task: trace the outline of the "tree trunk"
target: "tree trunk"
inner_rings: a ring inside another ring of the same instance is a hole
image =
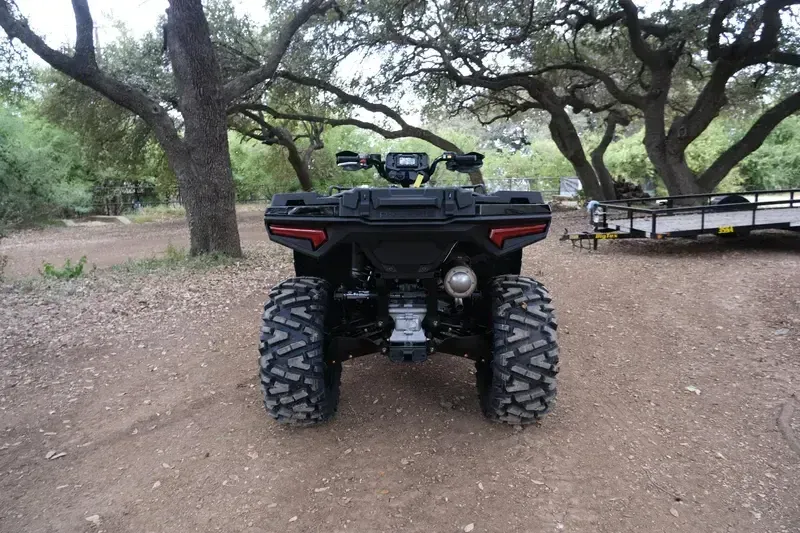
[[[591,155],[592,166],[594,169],[603,192],[603,196],[605,200],[612,200],[616,199],[616,192],[613,177],[604,162],[604,152],[599,152],[595,149]]]
[[[607,199],[601,187],[594,169],[587,159],[580,139],[573,125],[563,109],[563,116],[559,113],[551,114],[551,120],[549,124],[551,135],[556,145],[562,154],[572,165],[581,182],[588,199],[603,200]]]
[[[613,140],[618,122],[620,122],[619,118],[613,115],[609,115],[607,119],[605,131],[600,143],[591,153],[591,160],[602,190],[606,200],[612,200],[616,199],[616,193],[613,178],[604,161],[604,157],[607,149]]]
[[[303,191],[309,192],[313,190],[313,185],[308,165],[300,155],[295,145],[292,143],[290,146],[284,145],[287,149],[288,153],[288,161],[292,166],[297,176],[299,182]]]
[[[191,254],[218,252],[233,256],[241,256],[241,246],[236,220],[234,183],[228,146],[226,108],[220,71],[210,38],[210,33],[200,0],[171,0],[168,15],[168,49],[178,88],[180,110],[184,118],[184,150],[180,151],[174,149],[167,152],[177,176],[181,195],[185,203],[190,232]]]
[[[666,123],[665,114],[667,98],[671,83],[671,70],[665,69],[653,73],[652,86],[658,88],[651,91],[651,98],[644,110],[644,119],[645,129],[644,144],[648,157],[653,164],[657,173],[663,181],[670,195],[688,195],[702,193],[694,173],[689,167],[685,159],[685,148],[678,143],[671,142],[666,133]]]
[[[668,150],[665,158],[666,166],[664,180],[670,194],[685,195],[700,194],[711,191],[705,191],[698,182],[696,174],[692,171],[685,159],[685,154],[683,150],[676,153],[672,153]]]
[[[699,185],[695,174],[689,167],[686,161],[683,153],[670,153],[666,148],[666,143],[661,143],[656,145],[646,145],[646,149],[650,160],[653,164],[657,173],[662,179],[670,195],[683,195],[700,194],[705,192]]]
[[[313,151],[313,139],[306,154],[301,155],[291,132],[285,128],[272,126],[264,122],[263,125],[267,127],[269,131],[265,131],[265,135],[271,135],[272,137],[270,144],[276,143],[287,150],[287,158],[294,170],[303,191],[309,192],[313,190],[313,185],[310,173],[309,166],[311,155]]]
[[[190,254],[195,255],[206,253],[220,253],[236,257],[242,255],[236,218],[235,198],[229,160],[227,169],[218,163],[227,159],[228,152],[227,147],[214,146],[216,153],[211,153],[212,147],[210,143],[199,147],[165,150],[169,166],[176,175],[180,197],[185,208],[190,236]]]

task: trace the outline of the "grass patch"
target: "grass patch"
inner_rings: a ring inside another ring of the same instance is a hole
[[[185,210],[183,207],[161,206],[153,206],[151,207],[143,207],[135,213],[128,216],[129,220],[135,223],[143,223],[164,221],[177,219],[185,217]]]
[[[128,274],[148,274],[156,271],[184,269],[188,270],[203,271],[218,267],[233,264],[238,260],[222,254],[215,253],[196,256],[190,256],[185,249],[176,247],[170,244],[164,252],[162,256],[143,259],[130,259],[124,263],[112,266],[111,271]]]
[[[65,280],[63,279],[74,279],[80,277],[84,272],[84,267],[87,261],[86,256],[82,256],[77,262],[73,264],[70,259],[67,259],[62,267],[57,267],[50,263],[43,263],[41,274],[44,278]]]

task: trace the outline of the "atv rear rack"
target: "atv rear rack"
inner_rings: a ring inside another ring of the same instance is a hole
[[[765,191],[757,191],[742,193],[720,193],[619,200],[598,203],[593,206],[592,221],[593,231],[573,233],[566,231],[560,240],[572,242],[573,246],[582,246],[584,240],[592,241],[592,248],[596,250],[598,240],[639,239],[696,238],[704,233],[724,236],[747,235],[753,230],[770,229],[782,229],[800,232],[800,188]],[[682,205],[692,203],[700,205]]]
[[[551,219],[551,211],[539,192],[523,192],[506,191],[481,195],[475,188],[447,187],[443,188],[353,188],[328,196],[311,193],[278,194],[265,212],[265,222],[270,239],[314,260],[322,258],[341,245],[359,244],[375,267],[386,277],[416,279],[432,277],[456,242],[469,243],[496,257],[510,257],[524,247],[544,239],[548,232]]]

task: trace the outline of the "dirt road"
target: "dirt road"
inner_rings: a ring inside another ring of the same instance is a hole
[[[52,227],[45,230],[29,230],[12,235],[0,241],[0,254],[10,257],[6,272],[7,277],[17,278],[37,275],[45,261],[61,267],[66,259],[76,261],[83,256],[87,257],[88,264],[103,268],[133,260],[161,256],[170,244],[179,249],[189,249],[188,227],[182,218],[160,222],[128,225],[114,224],[102,224],[78,227]],[[244,243],[258,243],[264,239],[263,213],[257,209],[249,209],[238,213],[241,236]]]
[[[376,355],[345,365],[340,413],[333,423],[314,429],[292,430],[277,426],[264,415],[256,377],[256,346],[259,312],[269,286],[290,274],[290,253],[265,241],[259,219],[241,223],[249,258],[240,264],[203,272],[174,271],[136,277],[100,271],[86,280],[43,285],[19,284],[2,288],[0,315],[0,532],[365,532],[398,531],[421,532],[794,532],[800,530],[800,460],[775,422],[782,408],[800,388],[800,239],[763,237],[740,243],[602,243],[599,254],[579,253],[553,238],[529,250],[524,271],[543,280],[552,291],[559,314],[562,355],[558,405],[541,426],[520,430],[484,422],[478,409],[472,365],[443,355],[419,366],[395,366]],[[17,272],[40,259],[38,242],[56,237],[74,259],[82,245],[100,266],[127,256],[136,242],[145,256],[164,249],[164,239],[186,234],[182,224],[127,227],[119,240],[99,232],[79,246],[61,230],[12,241],[23,254],[4,248]],[[800,408],[787,422],[795,435],[800,433]]]

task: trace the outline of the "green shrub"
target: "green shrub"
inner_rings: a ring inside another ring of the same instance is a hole
[[[43,269],[41,272],[42,276],[46,278],[59,279],[73,279],[79,277],[83,274],[85,265],[87,261],[86,256],[82,256],[77,263],[73,264],[70,259],[66,259],[63,267],[59,268],[50,263],[43,263]]]

